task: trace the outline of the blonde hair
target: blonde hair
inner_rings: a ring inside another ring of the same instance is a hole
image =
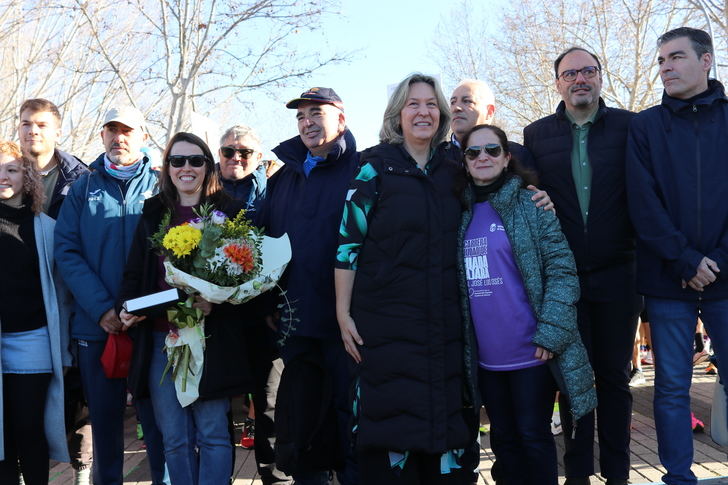
[[[401,126],[401,111],[405,107],[411,86],[416,83],[427,83],[433,88],[437,102],[440,115],[439,124],[431,142],[431,146],[436,146],[445,139],[450,126],[450,114],[447,101],[442,93],[439,83],[436,78],[420,73],[414,73],[399,83],[392,94],[385,110],[383,121],[379,136],[382,143],[400,144],[404,142],[404,138]]]
[[[23,199],[31,205],[31,210],[36,214],[42,212],[43,203],[45,198],[44,189],[40,173],[37,170],[32,162],[24,157],[18,144],[11,141],[0,140],[0,153],[13,157],[19,161],[23,172]]]

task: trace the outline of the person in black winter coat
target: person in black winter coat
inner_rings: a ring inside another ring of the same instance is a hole
[[[133,327],[134,350],[129,377],[129,386],[135,397],[150,396],[163,438],[165,455],[172,483],[208,485],[228,484],[231,469],[232,449],[227,416],[230,409],[230,396],[252,391],[252,375],[249,363],[239,354],[245,340],[245,332],[235,307],[230,304],[214,305],[198,296],[193,306],[202,310],[205,316],[205,352],[198,400],[183,408],[178,400],[171,374],[162,377],[167,361],[165,338],[172,325],[165,316],[147,320],[120,310],[120,319],[126,328]],[[130,252],[117,305],[121,307],[124,301],[169,288],[164,279],[163,257],[154,254],[149,237],[156,232],[165,213],[170,212],[172,225],[178,225],[195,217],[193,209],[206,202],[233,218],[242,205],[233,201],[224,193],[214,167],[213,157],[207,145],[197,136],[187,133],[177,133],[170,141],[164,153],[159,194],[146,201]]]
[[[456,242],[460,205],[453,189],[459,166],[445,155],[443,140],[448,129],[449,113],[436,79],[416,73],[400,83],[388,103],[380,136],[382,143],[363,152],[359,171],[351,183],[341,225],[335,275],[338,320],[345,349],[359,365],[355,393],[356,439],[361,480],[365,484],[465,483],[468,479],[458,461],[471,440],[465,420],[466,399],[472,401],[472,387],[465,384],[463,323],[459,311],[456,269]]]

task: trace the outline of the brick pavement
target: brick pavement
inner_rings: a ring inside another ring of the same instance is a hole
[[[647,384],[632,389],[634,398],[633,427],[632,437],[630,483],[639,484],[660,483],[660,478],[664,472],[659,463],[652,408],[653,388],[652,384],[654,373],[652,367],[646,365],[645,372]],[[713,443],[709,437],[710,407],[715,376],[706,376],[703,371],[706,366],[702,365],[695,368],[692,390],[692,408],[697,417],[705,423],[706,427],[705,433],[694,434],[695,456],[694,472],[701,480],[700,485],[728,485],[728,462],[726,458],[726,450]],[[141,447],[142,443],[136,439],[135,430],[136,421],[130,408],[126,422],[125,485],[150,485],[145,453]],[[257,477],[253,453],[236,446],[236,478],[233,485],[262,484]],[[488,435],[483,435],[479,485],[494,485],[489,472],[493,462],[493,455],[489,447]],[[51,485],[72,485],[72,474],[68,464],[54,463],[51,469]],[[563,472],[563,441],[561,436],[556,438],[559,455],[560,484],[564,483]],[[604,483],[602,477],[595,477],[591,480],[594,485]],[[236,422],[242,421],[242,416],[236,416]],[[595,457],[599,449],[595,446]],[[234,409],[242,409],[239,404]]]

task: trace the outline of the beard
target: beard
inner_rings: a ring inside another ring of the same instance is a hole
[[[117,165],[130,165],[136,162],[141,157],[135,156],[129,153],[120,154],[116,155],[109,155],[107,152],[107,156],[110,161]]]

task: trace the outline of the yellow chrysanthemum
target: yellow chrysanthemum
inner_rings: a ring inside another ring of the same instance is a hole
[[[202,237],[201,231],[189,225],[185,224],[171,228],[164,237],[162,242],[165,249],[169,250],[177,257],[183,257],[189,255],[198,245]]]

